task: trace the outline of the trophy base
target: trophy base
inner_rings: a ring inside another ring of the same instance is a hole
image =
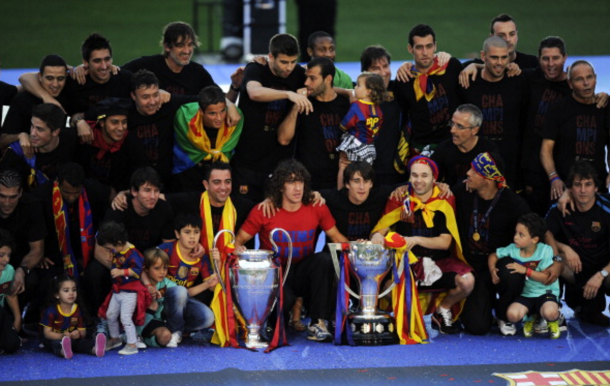
[[[349,325],[353,333],[353,338],[356,345],[368,346],[387,345],[398,344],[399,340],[396,331],[396,326],[395,321],[389,314],[379,314],[372,317],[367,317],[360,315],[351,315],[348,317]]]
[[[259,341],[246,341],[246,343],[245,344],[247,348],[252,349],[265,349],[268,347],[268,343],[267,342]]]

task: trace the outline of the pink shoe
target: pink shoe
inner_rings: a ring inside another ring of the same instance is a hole
[[[66,336],[65,335],[62,339],[61,343],[63,354],[66,359],[70,359],[74,356],[73,355],[71,344],[71,340],[70,337]]]

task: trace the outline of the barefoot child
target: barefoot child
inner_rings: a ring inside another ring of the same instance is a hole
[[[53,297],[52,305],[44,312],[40,323],[43,327],[43,345],[47,350],[51,351],[56,355],[70,360],[73,356],[73,352],[91,354],[102,358],[105,352],[106,338],[102,333],[97,333],[95,341],[85,338],[86,330],[83,320],[83,312],[78,303],[78,295],[76,282],[69,276],[64,274],[53,280],[51,293]]]
[[[556,339],[560,337],[560,332],[557,320],[559,316],[559,284],[557,280],[548,285],[544,285],[549,275],[544,270],[553,264],[553,251],[551,247],[540,242],[547,230],[546,222],[535,213],[529,213],[520,217],[517,223],[514,238],[514,243],[504,248],[498,248],[496,252],[490,255],[488,262],[493,283],[498,284],[500,280],[497,274],[496,264],[499,258],[511,258],[515,261],[505,266],[512,270],[512,274],[520,274],[525,276],[525,282],[521,296],[517,297],[507,310],[507,317],[510,323],[519,323],[525,315],[529,315],[523,325],[524,337],[532,337],[535,317],[537,313],[547,321],[551,339]]]
[[[386,96],[386,89],[381,75],[365,72],[358,77],[354,92],[357,99],[351,106],[347,114],[341,122],[341,127],[345,132],[341,139],[341,143],[337,149],[340,153],[337,189],[343,188],[343,171],[351,161],[365,161],[372,164],[376,157],[376,152],[373,141],[378,137],[378,132],[383,122],[383,114],[379,106]]]

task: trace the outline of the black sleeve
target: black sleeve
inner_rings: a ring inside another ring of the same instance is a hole
[[[16,86],[0,81],[0,105],[10,105],[11,102],[13,98],[17,95],[18,89]]]

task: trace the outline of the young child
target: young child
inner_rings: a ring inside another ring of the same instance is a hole
[[[0,228],[0,354],[4,353],[9,354],[15,352],[21,344],[19,336],[19,332],[21,328],[21,314],[16,294],[11,293],[11,285],[13,281],[15,272],[13,267],[9,263],[12,251],[14,248],[14,239],[11,233],[4,229]],[[5,301],[11,312],[9,313],[5,306]]]
[[[128,233],[122,224],[111,221],[102,224],[98,230],[97,239],[97,244],[108,251],[112,256],[111,274],[113,283],[112,290],[109,296],[109,302],[105,311],[110,337],[107,346],[108,351],[123,345],[120,338],[119,317],[124,328],[127,342],[124,348],[119,351],[119,355],[130,355],[138,353],[136,328],[134,322],[134,312],[138,303],[143,299],[138,296],[145,296],[148,292],[139,280],[142,272],[143,258],[139,251],[128,241]],[[100,317],[103,317],[105,305],[100,308]],[[139,318],[137,312],[135,318]]]
[[[47,350],[51,351],[56,355],[70,360],[73,356],[73,352],[91,354],[102,358],[105,352],[106,338],[102,333],[97,333],[95,341],[85,338],[86,332],[83,319],[83,311],[78,304],[78,293],[76,283],[73,278],[64,274],[54,279],[52,283],[52,289],[50,293],[52,297],[51,305],[43,314],[40,323],[43,327],[43,345]]]
[[[527,313],[529,316],[523,324],[524,337],[532,337],[535,314],[539,312],[540,317],[547,321],[551,339],[556,339],[560,337],[560,332],[557,320],[559,316],[559,284],[557,280],[548,285],[544,284],[548,277],[547,273],[541,272],[553,264],[553,249],[549,246],[539,241],[546,235],[547,227],[545,221],[535,213],[529,213],[520,217],[517,223],[514,238],[514,243],[504,248],[498,248],[496,252],[490,255],[488,262],[493,283],[498,284],[500,280],[497,274],[496,264],[499,258],[511,258],[515,261],[505,266],[512,271],[511,273],[525,275],[525,283],[522,293],[509,307],[507,311],[507,318],[510,323],[519,323]]]
[[[171,288],[177,285],[166,277],[169,263],[169,257],[166,252],[158,248],[150,248],[144,252],[144,272],[148,282],[147,286],[153,287],[154,291],[153,299],[146,312],[146,317],[144,325],[138,327],[137,330],[148,346],[157,347],[177,347],[177,341],[171,341],[172,333],[168,327],[167,323],[164,319],[164,299],[166,291]]]
[[[175,220],[175,233],[177,241],[162,244],[157,247],[166,252],[170,257],[168,272],[168,278],[178,285],[167,290],[165,304],[168,327],[173,332],[169,347],[175,347],[181,341],[183,332],[195,332],[210,327],[214,322],[214,315],[210,308],[194,297],[208,290],[213,292],[218,280],[217,276],[211,272],[211,267],[209,257],[204,255],[205,252],[200,244],[200,240],[202,224],[201,219],[197,214],[179,214]],[[195,281],[199,276],[203,279],[202,283],[195,285]]]
[[[387,94],[383,79],[381,75],[365,72],[358,77],[354,92],[357,99],[351,106],[347,114],[341,122],[341,127],[345,132],[342,137],[341,143],[337,149],[340,153],[337,189],[342,189],[343,185],[343,171],[351,161],[365,161],[372,164],[376,157],[374,141],[378,136],[378,131],[383,122],[383,114],[379,105],[385,98]]]

